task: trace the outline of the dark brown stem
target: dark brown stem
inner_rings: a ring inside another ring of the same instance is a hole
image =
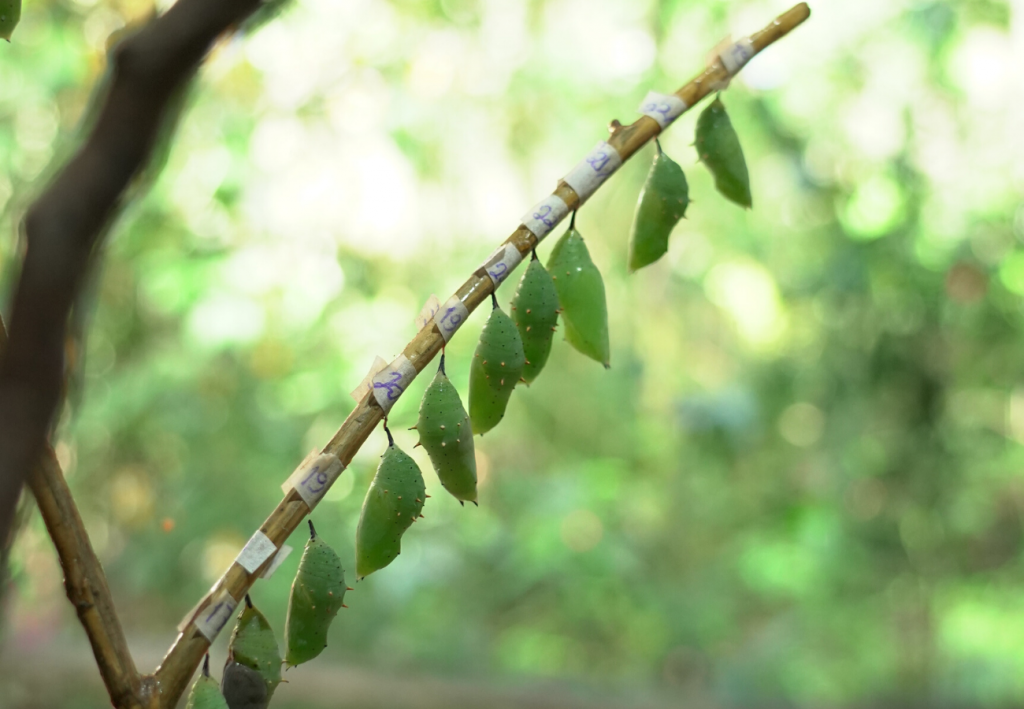
[[[111,53],[112,77],[88,138],[28,211],[24,223],[25,255],[13,297],[9,338],[0,358],[0,539],[7,539],[15,506],[24,482],[28,479],[64,569],[66,590],[93,648],[99,669],[114,706],[120,709],[175,706],[191,673],[159,686],[152,677],[140,677],[130,656],[103,572],[47,440],[62,398],[65,341],[68,319],[93,260],[94,251],[117,214],[129,188],[151,158],[157,140],[174,111],[174,100],[192,78],[217,37],[243,20],[259,6],[261,0],[179,0],[168,11],[119,44]]]

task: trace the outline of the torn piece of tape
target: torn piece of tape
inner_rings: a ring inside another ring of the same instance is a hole
[[[289,556],[293,549],[294,548],[284,543],[275,555],[273,559],[261,576],[264,579],[270,579],[284,560]]]
[[[255,573],[259,567],[277,551],[277,546],[261,530],[257,530],[248,541],[236,558],[236,562],[250,574]]]
[[[448,342],[458,329],[465,322],[469,315],[469,310],[458,296],[451,296],[434,316],[434,322],[437,326],[445,342]]]
[[[719,51],[719,56],[723,65],[730,76],[734,75],[754,56],[755,52],[751,39],[748,37],[743,37],[732,44]]]
[[[238,603],[225,588],[221,588],[213,597],[209,604],[201,610],[195,618],[194,623],[198,631],[212,643],[231,617]]]
[[[371,388],[373,379],[376,375],[387,367],[387,362],[378,355],[375,359],[368,372],[360,383],[350,392],[350,396],[357,402],[361,400]]]
[[[663,94],[650,90],[638,108],[638,112],[654,119],[663,130],[687,109],[687,104],[675,94]]]
[[[602,141],[562,179],[577,193],[581,204],[594,193],[599,186],[622,164],[621,158],[616,150],[606,142]]]
[[[404,355],[399,355],[395,360],[373,377],[372,382],[374,397],[386,415],[401,395],[416,376],[417,372],[415,368]]]
[[[522,256],[517,248],[513,244],[507,243],[497,249],[483,265],[484,269],[494,285],[495,290],[501,284],[522,260]]]
[[[441,306],[440,302],[436,294],[431,294],[415,320],[416,329],[421,329],[434,321],[436,314]]]
[[[557,195],[552,194],[537,204],[522,217],[521,223],[540,240],[544,238],[558,223],[568,215],[569,209],[565,202]]]
[[[329,488],[345,468],[337,456],[330,453],[318,453],[314,451],[302,461],[281,487],[284,492],[294,489],[312,511]]]

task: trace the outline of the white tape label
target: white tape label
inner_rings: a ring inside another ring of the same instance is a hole
[[[212,643],[231,617],[237,606],[237,601],[231,597],[226,588],[222,588],[213,598],[209,604],[199,612],[194,621],[197,630]]]
[[[719,52],[719,56],[723,65],[730,76],[735,75],[755,54],[753,45],[749,37],[744,37],[723,49]]]
[[[581,204],[612,174],[616,171],[621,164],[621,158],[615,149],[602,140],[589,154],[562,179],[577,193]]]
[[[295,490],[306,504],[310,511],[321,500],[345,468],[337,456],[332,453],[316,453],[315,451],[307,456],[287,479],[281,489],[287,494],[289,490]]]
[[[289,556],[293,549],[290,545],[284,544],[274,557],[270,564],[261,576],[264,579],[269,579],[274,573],[285,559]]]
[[[440,302],[436,294],[431,294],[415,320],[415,324],[418,329],[422,329],[434,321],[436,314],[441,306]]]
[[[448,342],[458,329],[465,322],[469,315],[468,307],[456,296],[451,296],[437,312],[434,316],[434,322],[437,326],[445,342]]]
[[[401,395],[416,376],[417,371],[408,359],[403,355],[399,355],[394,361],[373,377],[372,382],[374,397],[386,415]]]
[[[522,260],[522,256],[516,247],[511,244],[505,244],[496,251],[485,263],[483,267],[493,283],[495,289],[501,284]]]
[[[237,556],[236,562],[250,574],[255,573],[258,568],[277,551],[277,547],[262,531],[257,530]]]
[[[638,112],[654,119],[663,130],[685,111],[687,104],[676,95],[659,93],[650,90],[639,106]]]
[[[314,452],[307,456],[281,487],[285,493],[292,489],[296,491],[308,506],[312,510],[345,468],[337,456],[329,453],[319,453]]]
[[[559,196],[552,194],[537,204],[522,217],[521,223],[537,237],[538,241],[542,239],[563,219],[569,214],[568,206]]]

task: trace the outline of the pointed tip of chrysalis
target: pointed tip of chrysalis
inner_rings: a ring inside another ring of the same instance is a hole
[[[307,520],[307,521],[310,532],[310,539],[315,539],[317,537],[314,525],[311,519]]]
[[[248,609],[252,609],[253,605],[250,594],[246,593],[244,598],[246,606]]]
[[[438,371],[446,376],[445,365],[445,355],[444,351],[442,351],[439,363]]]
[[[384,425],[384,430],[388,438],[389,443],[389,447],[394,447],[395,445],[394,439],[386,423]]]
[[[210,659],[208,651],[204,656],[204,660],[202,670],[202,674],[206,677],[210,677]]]

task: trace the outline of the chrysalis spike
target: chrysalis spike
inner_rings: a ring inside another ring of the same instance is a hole
[[[317,535],[316,534],[315,528],[311,519],[307,520],[310,532],[310,537],[311,539],[315,539]]]
[[[249,593],[246,593],[244,598],[246,605],[247,608],[251,609],[253,608],[253,604]]]
[[[389,447],[394,447],[395,443],[392,435],[386,423],[383,426],[389,441]]]
[[[492,303],[492,309],[498,309],[499,307],[496,297],[496,295],[494,291],[492,291],[490,295],[491,295]]]

